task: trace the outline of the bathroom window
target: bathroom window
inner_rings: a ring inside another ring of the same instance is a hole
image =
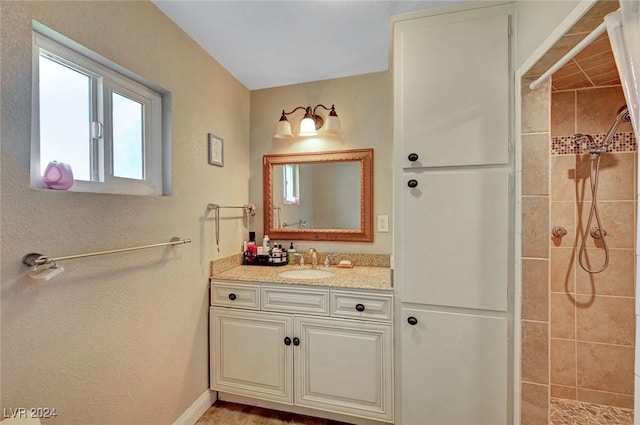
[[[283,201],[285,205],[299,205],[299,169],[298,165],[294,164],[285,164],[283,168],[283,191],[284,197]]]
[[[48,164],[53,161],[69,164],[75,177],[71,191],[144,195],[169,195],[170,167],[168,161],[170,150],[170,132],[165,130],[169,128],[170,94],[129,71],[41,25],[34,22],[33,43],[33,108],[31,170],[31,187],[45,187],[42,177]]]

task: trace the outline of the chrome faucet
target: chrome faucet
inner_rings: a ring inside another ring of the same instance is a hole
[[[318,262],[318,254],[315,248],[309,248],[309,253],[311,256],[312,268],[315,269],[317,268]]]

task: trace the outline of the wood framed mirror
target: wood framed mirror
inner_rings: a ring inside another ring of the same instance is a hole
[[[271,240],[277,241],[302,240],[368,242],[373,242],[373,149],[353,149],[349,150],[312,153],[278,154],[264,155],[263,163],[264,233],[269,235]]]

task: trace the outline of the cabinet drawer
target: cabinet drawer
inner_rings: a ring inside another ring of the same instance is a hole
[[[307,289],[297,289],[273,287],[262,287],[261,295],[262,301],[262,310],[293,313],[302,313],[324,315],[329,315],[329,290]]]
[[[391,321],[392,317],[392,296],[389,295],[364,293],[341,291],[331,291],[331,316],[350,318],[365,318],[371,320],[378,320]]]
[[[260,306],[260,290],[259,286],[247,285],[240,285],[229,283],[215,282],[211,284],[211,305],[251,309],[258,310]]]

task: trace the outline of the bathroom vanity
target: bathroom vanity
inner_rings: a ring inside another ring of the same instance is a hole
[[[313,279],[299,279],[280,276],[283,271],[300,269],[299,266],[272,267],[262,266],[240,266],[216,275],[211,279],[210,337],[211,389],[219,392],[219,398],[316,416],[321,416],[358,423],[393,422],[393,335],[392,331],[393,303],[390,269],[382,267],[356,267],[352,269],[328,268],[332,276]]]

